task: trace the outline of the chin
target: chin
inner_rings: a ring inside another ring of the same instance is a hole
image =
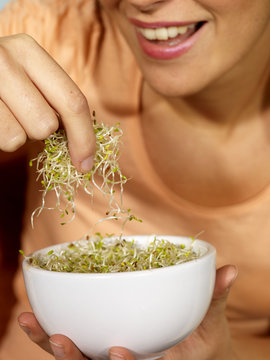
[[[179,78],[179,80],[175,79],[171,81],[167,79],[162,79],[162,77],[148,78],[146,76],[146,80],[152,89],[159,94],[165,97],[186,97],[194,95],[199,93],[206,88],[206,84],[198,79],[192,81],[188,79],[186,80]]]
[[[184,66],[180,65],[166,66],[145,66],[145,64],[141,64],[142,73],[146,81],[153,90],[166,97],[184,97],[194,95],[200,93],[205,89],[215,82],[215,74],[213,71],[209,72],[209,67],[205,67],[200,64],[197,66]]]

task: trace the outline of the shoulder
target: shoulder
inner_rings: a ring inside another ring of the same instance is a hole
[[[48,41],[51,34],[56,33],[59,35],[71,26],[78,31],[78,24],[82,29],[90,25],[95,22],[96,16],[98,10],[97,1],[93,0],[23,0],[14,0],[8,3],[0,13],[0,36],[6,36],[21,33],[26,33],[32,36],[41,43]]]

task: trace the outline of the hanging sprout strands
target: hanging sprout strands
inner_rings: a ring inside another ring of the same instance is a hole
[[[103,242],[101,236],[100,239],[93,239],[77,241],[65,247],[61,247],[60,250],[50,251],[44,255],[39,254],[28,258],[29,263],[34,266],[50,271],[80,273],[105,273],[126,272],[152,269],[170,266],[197,259],[200,255],[193,250],[192,246],[178,245],[173,244],[165,240],[159,240],[155,239],[147,248],[142,248],[136,247],[134,241],[130,242],[123,239],[117,239],[110,242]]]
[[[99,220],[109,219],[122,218],[126,221],[134,219],[141,221],[130,214],[130,210],[124,210],[122,206],[122,200],[123,186],[128,179],[121,173],[118,162],[120,141],[122,134],[119,123],[114,126],[108,126],[96,123],[95,114],[93,111],[93,125],[96,136],[96,150],[93,169],[87,174],[83,174],[77,171],[71,162],[68,146],[67,138],[64,130],[59,130],[46,139],[44,150],[34,159],[29,162],[30,167],[35,160],[38,174],[37,180],[41,179],[41,183],[43,187],[42,200],[42,204],[32,213],[31,222],[33,227],[34,215],[39,215],[43,209],[58,209],[61,213],[61,219],[71,211],[72,215],[68,222],[70,222],[74,219],[76,211],[75,202],[75,194],[78,187],[82,185],[86,193],[93,197],[94,187],[101,191],[105,196],[109,197],[109,210],[106,218]],[[56,205],[53,207],[46,207],[45,199],[48,191],[54,191],[56,196]],[[120,192],[121,196],[119,205],[114,197],[115,189],[115,185],[120,186]],[[61,197],[66,199],[67,203],[64,209],[61,203]],[[97,176],[103,180],[99,186],[96,180]],[[62,226],[67,222],[62,222]]]
[[[128,242],[122,238],[123,228],[127,221],[135,220],[142,221],[130,213],[131,209],[123,210],[123,186],[128,179],[121,173],[118,162],[120,139],[123,133],[118,124],[110,127],[97,123],[93,112],[93,124],[96,137],[96,151],[93,169],[87,174],[79,173],[71,162],[66,134],[63,130],[59,130],[46,139],[44,150],[34,159],[30,163],[30,167],[35,160],[38,174],[37,180],[41,179],[43,189],[41,206],[32,213],[31,221],[33,227],[33,217],[41,213],[43,209],[59,209],[63,218],[71,211],[72,215],[68,222],[72,221],[76,213],[75,202],[75,195],[78,187],[82,186],[87,194],[93,197],[95,187],[105,196],[109,199],[109,209],[104,218],[99,220],[96,225],[104,220],[113,219],[123,219],[121,235],[116,239],[105,243],[102,236],[97,232],[98,240],[86,236],[86,240],[77,241],[65,247],[61,247],[57,250],[52,250],[44,255],[39,254],[27,258],[30,264],[51,271],[83,273],[94,273],[121,272],[152,269],[178,264],[198,258],[200,254],[195,253],[191,246],[187,248],[183,245],[176,245],[164,240],[155,240],[146,248],[139,248],[134,242]],[[56,204],[53,208],[45,206],[47,191],[54,191],[56,196]],[[115,201],[115,185],[120,186],[120,202]],[[66,198],[66,206],[62,206],[61,198]]]

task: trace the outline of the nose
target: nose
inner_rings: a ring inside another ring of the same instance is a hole
[[[138,10],[142,12],[149,12],[155,9],[162,4],[169,1],[170,0],[129,0],[130,4],[136,8]]]

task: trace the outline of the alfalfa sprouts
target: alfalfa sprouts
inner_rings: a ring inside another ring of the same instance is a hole
[[[130,209],[124,210],[122,197],[123,191],[123,186],[127,180],[126,176],[122,174],[119,164],[120,139],[123,133],[118,123],[113,126],[108,126],[102,123],[97,123],[94,111],[93,114],[93,125],[96,138],[96,150],[93,168],[89,173],[85,174],[79,172],[72,163],[68,148],[68,141],[65,131],[61,129],[52,134],[46,139],[44,148],[35,159],[31,160],[29,164],[31,167],[36,161],[37,181],[40,180],[43,188],[42,193],[41,205],[33,211],[31,218],[32,227],[34,220],[34,216],[39,215],[45,209],[59,209],[61,219],[68,215],[70,220],[60,223],[63,225],[73,220],[76,213],[75,195],[78,187],[82,186],[85,192],[93,199],[94,189],[95,188],[102,192],[104,196],[108,198],[108,203],[109,209],[106,214],[106,219],[114,219],[122,218],[126,221],[135,219],[141,221],[130,213]],[[56,196],[56,205],[52,207],[46,207],[46,196],[49,191],[54,191]],[[119,186],[121,197],[119,204],[115,199],[115,186]]]
[[[91,238],[84,240],[77,241],[50,251],[46,254],[36,253],[27,259],[32,266],[51,271],[75,273],[104,273],[127,272],[144,270],[160,268],[179,264],[196,259],[201,255],[193,250],[192,245],[188,246],[181,244],[174,244],[164,239],[159,239],[155,238],[146,248],[138,247],[134,241],[127,241],[123,238],[116,238],[109,242],[104,242],[102,237],[95,239]]]

